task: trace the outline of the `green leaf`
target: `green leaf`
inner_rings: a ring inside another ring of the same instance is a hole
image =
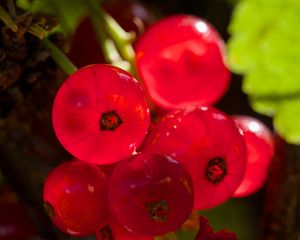
[[[289,101],[284,101],[282,102],[274,119],[274,125],[279,134],[285,138],[288,142],[296,143],[300,143],[300,123],[299,119],[300,113],[300,98],[297,98],[297,99]]]
[[[251,104],[255,111],[270,116],[274,116],[274,122],[276,130],[288,141],[296,144],[300,144],[300,128],[296,121],[294,113],[300,109],[299,101],[300,97],[300,33],[299,29],[300,17],[300,1],[296,0],[244,0],[237,3],[229,28],[231,37],[228,43],[228,50],[229,64],[232,71],[240,74],[244,74],[243,91],[248,94]]]

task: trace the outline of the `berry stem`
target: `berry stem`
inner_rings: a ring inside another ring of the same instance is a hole
[[[99,25],[99,21],[97,16],[95,16],[94,12],[91,12],[91,17],[93,25],[94,30],[96,34],[98,41],[102,49],[106,62],[110,63],[113,65],[121,68],[128,71],[130,70],[130,65],[127,61],[123,61],[116,46],[114,42],[109,36],[106,31],[100,28]]]
[[[78,70],[77,69],[77,68],[66,56],[57,46],[48,40],[47,39],[43,39],[42,41],[45,46],[51,51],[51,56],[57,64],[59,66],[64,70],[66,74],[70,75]]]
[[[119,52],[122,58],[130,63],[132,72],[135,73],[134,66],[134,59],[135,53],[131,44],[134,39],[134,34],[126,32],[111,16],[104,11],[98,3],[92,0],[84,1],[89,9],[91,14],[93,17],[93,22],[99,23],[95,26],[96,32],[100,32],[96,28],[99,28],[99,25],[104,27],[108,35],[113,41]]]
[[[7,27],[11,29],[13,32],[17,32],[19,28],[18,29],[18,25],[13,21],[9,15],[1,5],[0,8],[0,19],[5,23]]]

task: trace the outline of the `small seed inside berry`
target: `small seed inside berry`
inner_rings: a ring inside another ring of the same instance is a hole
[[[214,184],[217,184],[221,182],[227,173],[227,167],[224,158],[219,157],[215,157],[215,158],[210,159],[207,165],[205,174],[205,178],[207,179]]]
[[[155,202],[147,202],[146,205],[148,211],[152,219],[153,220],[160,223],[164,223],[166,222],[168,218],[169,208],[167,201],[163,200]]]
[[[108,111],[110,112],[102,113],[102,114],[100,122],[100,130],[104,130],[113,131],[120,125],[124,122],[123,121],[118,114],[114,111]]]

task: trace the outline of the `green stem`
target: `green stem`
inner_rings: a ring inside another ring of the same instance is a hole
[[[102,9],[96,1],[90,0],[85,0],[85,2],[90,10],[92,14],[99,23],[100,24],[104,26],[108,34],[112,39],[115,43],[123,59],[133,64],[133,60],[135,55],[133,48],[131,44],[134,38],[134,35],[123,30],[123,28],[109,15]]]
[[[18,25],[13,21],[9,15],[1,5],[0,7],[0,19],[5,23],[7,27],[11,29],[13,32],[17,32],[18,30]]]
[[[106,61],[110,63],[113,63],[121,60],[121,56],[120,56],[118,51],[112,39],[110,38],[109,37],[106,32],[99,28],[99,22],[97,16],[96,16],[93,14],[91,14],[92,21],[94,29],[95,32],[99,43],[101,47]]]
[[[108,36],[107,32],[99,27],[99,21],[98,16],[96,16],[92,11],[91,16],[91,17],[94,29],[95,32],[99,43],[102,49],[104,56],[106,62],[123,69],[129,71],[131,67],[129,62],[122,60],[122,58],[119,53],[118,49],[117,49],[114,41]]]
[[[51,56],[57,64],[59,66],[64,70],[66,74],[70,75],[77,71],[77,68],[66,56],[58,47],[48,40],[47,39],[43,39],[42,41],[45,46],[51,51]]]

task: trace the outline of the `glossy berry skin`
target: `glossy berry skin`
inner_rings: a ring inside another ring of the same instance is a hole
[[[97,240],[154,240],[154,237],[150,236],[144,236],[136,234],[127,230],[122,226],[115,221],[116,220],[111,219],[108,225],[102,229],[101,230],[97,236]]]
[[[108,200],[111,212],[116,221],[130,231],[141,235],[152,236],[161,235],[174,230],[181,226],[191,213],[193,206],[193,196],[192,183],[190,177],[184,168],[176,161],[168,157],[162,155],[145,153],[136,155],[129,159],[120,162],[114,171],[110,179],[109,188]]]
[[[69,77],[62,85],[57,94],[54,102],[52,115],[53,125],[56,135],[63,146],[73,155],[81,160],[96,164],[110,164],[130,156],[140,144],[144,138],[147,132],[149,124],[149,110],[144,95],[144,91],[132,75],[116,67],[108,65],[96,64],[80,69]]]
[[[235,126],[233,120],[224,113],[212,107],[197,107],[195,106],[184,109],[175,111],[168,114],[161,120],[151,132],[147,138],[144,147],[144,151],[164,154],[172,157],[180,162],[183,166],[187,168],[193,180],[194,192],[195,195],[194,208],[202,210],[218,206],[230,198],[240,183],[244,174],[246,161],[245,146],[243,138]]]
[[[62,164],[57,167],[48,175],[44,185],[44,205],[47,213],[53,222],[59,229],[68,234],[76,236],[84,236],[96,233],[99,230],[106,224],[110,216],[107,205],[107,192],[108,180],[105,174],[97,166],[81,161],[70,161]]]
[[[209,105],[219,100],[227,89],[229,84],[230,74],[224,62],[224,42],[214,28],[202,19],[188,15],[177,15],[165,18],[155,24],[147,30],[137,43],[136,50],[136,62],[139,73],[142,79],[145,83],[152,99],[156,103],[160,106],[167,109],[175,109],[184,107],[190,105]]]
[[[274,151],[274,147],[273,138],[271,131],[260,121],[252,117],[246,116],[233,116],[236,125],[243,133],[243,134],[247,149],[247,165],[245,175],[242,182],[234,194],[235,197],[244,197],[254,193],[260,189],[266,181],[270,164],[273,156]]]

